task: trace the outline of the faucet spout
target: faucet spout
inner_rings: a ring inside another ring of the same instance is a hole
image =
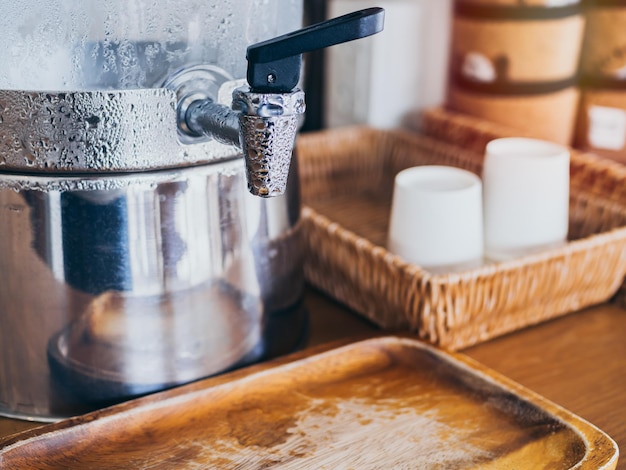
[[[184,118],[190,136],[207,136],[226,144],[235,145],[241,149],[245,160],[248,188],[252,194],[262,197],[271,197],[284,194],[286,188],[292,154],[300,119],[306,109],[304,92],[298,89],[285,93],[260,93],[252,91],[247,87],[234,89],[232,109],[216,103],[209,99],[195,101],[188,106]]]
[[[305,111],[305,94],[299,88],[287,93],[256,93],[247,88],[237,88],[233,94],[233,109],[239,112],[239,120],[241,147],[246,165],[248,188],[251,193],[263,197],[269,197],[285,194],[292,155],[300,120]]]

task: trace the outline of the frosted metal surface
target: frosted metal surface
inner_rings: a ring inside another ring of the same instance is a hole
[[[182,68],[189,69],[197,65],[219,71],[220,76],[243,80],[246,73],[246,49],[248,45],[300,28],[302,18],[302,0],[216,0],[210,1],[186,0],[173,2],[166,0],[27,0],[17,3],[10,0],[0,0],[0,30],[0,130],[0,170],[39,172],[116,172],[178,167],[223,160],[241,155],[235,147],[214,141],[193,145],[181,145],[176,130],[175,97],[163,88],[165,79]],[[217,102],[230,107],[232,96],[217,96]]]

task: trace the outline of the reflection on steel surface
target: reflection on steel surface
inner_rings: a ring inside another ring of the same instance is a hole
[[[46,419],[79,413],[78,398],[91,400],[115,400],[203,377],[259,358],[278,347],[266,338],[273,313],[292,309],[301,299],[303,282],[301,270],[302,252],[299,224],[299,202],[297,196],[261,199],[246,192],[243,164],[239,158],[225,163],[171,171],[91,177],[0,175],[0,271],[4,276],[0,288],[0,365],[0,412]],[[300,318],[290,335],[299,335],[303,322]],[[298,190],[296,182],[289,189]]]

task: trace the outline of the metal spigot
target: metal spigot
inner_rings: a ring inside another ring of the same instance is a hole
[[[193,101],[185,110],[184,123],[190,136],[203,137],[212,137],[222,143],[235,145],[242,149],[246,165],[248,188],[252,194],[263,197],[269,197],[283,194],[286,188],[288,173],[300,117],[305,111],[305,93],[298,89],[285,93],[258,93],[245,86],[234,90],[232,96],[232,108],[218,104],[209,99]]]
[[[166,83],[167,87],[176,89],[178,100],[178,130],[185,138],[196,139],[213,138],[223,143],[235,145],[241,148],[245,161],[249,191],[256,196],[269,197],[285,193],[292,154],[300,119],[306,109],[304,93],[296,87],[299,81],[303,53],[362,38],[380,32],[383,28],[384,10],[380,8],[369,8],[316,24],[294,32],[250,46],[247,50],[248,69],[247,74],[248,86],[236,88],[232,93],[232,108],[218,104],[210,97],[198,95],[197,87],[189,84],[194,80],[187,80],[186,73],[193,77],[197,69],[180,73]]]

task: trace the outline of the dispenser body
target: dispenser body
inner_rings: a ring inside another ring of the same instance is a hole
[[[302,17],[302,0],[186,0],[26,1],[19,4],[3,0],[0,88],[0,273],[0,414],[46,421],[59,419],[125,399],[181,384],[289,351],[297,347],[305,332],[306,314],[302,306],[303,285],[297,162],[291,164],[287,193],[268,200],[248,194],[242,154],[238,147],[214,140],[189,144],[176,131],[176,94],[162,85],[180,68],[202,66],[211,73],[201,86],[218,102],[229,105],[233,89],[246,73],[246,46],[300,28]]]

